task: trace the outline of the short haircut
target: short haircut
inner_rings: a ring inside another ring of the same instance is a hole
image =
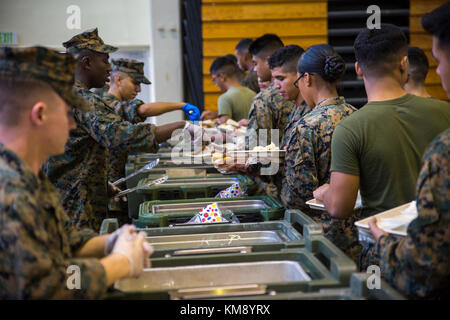
[[[238,75],[238,71],[239,69],[235,61],[225,56],[217,58],[216,58],[211,65],[210,69],[210,73],[212,74],[223,73],[229,77],[239,76]]]
[[[47,102],[51,99],[52,93],[56,94],[50,85],[43,81],[28,77],[8,77],[0,75],[0,124],[7,127],[11,128],[19,125],[23,114],[36,103],[40,101]],[[49,103],[50,107],[53,104]]]
[[[408,50],[409,70],[410,78],[414,83],[419,84],[424,84],[429,68],[429,64],[428,59],[423,50],[417,47],[409,47]]]
[[[407,56],[407,38],[400,28],[391,24],[382,24],[380,29],[363,29],[358,35],[354,43],[354,47],[356,59],[365,73],[378,77],[387,74],[391,74],[395,68],[395,65],[402,56]]]
[[[242,38],[238,43],[235,48],[238,52],[245,53],[249,52],[249,48],[251,44],[254,41],[250,38]]]
[[[121,79],[126,79],[126,77],[130,77],[133,80],[127,73],[121,71],[115,70],[117,71],[111,71],[110,74],[110,82],[111,84],[115,84],[115,79],[114,79],[116,75],[119,75]]]
[[[252,42],[249,48],[249,51],[252,56],[266,57],[271,55],[280,48],[284,46],[283,42],[281,40],[277,35],[273,34],[265,34]]]
[[[438,39],[438,43],[441,48],[445,49],[450,50],[450,2],[448,2],[443,5],[437,8],[431,12],[424,15],[421,21],[423,27],[426,31],[434,36]]]
[[[235,55],[231,54],[228,54],[224,56],[226,58],[233,61],[236,65],[237,63],[237,57]]]
[[[282,67],[282,72],[297,73],[297,64],[301,56],[304,51],[304,49],[297,45],[289,45],[284,47],[283,47],[278,50],[273,54],[271,56],[268,61],[270,69],[273,69],[278,67]]]

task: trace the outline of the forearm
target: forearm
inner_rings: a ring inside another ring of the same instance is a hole
[[[184,102],[153,102],[155,103],[151,103],[143,104],[139,107],[138,112],[141,117],[147,117],[156,116],[169,112],[177,110],[181,110],[184,105],[187,103]]]
[[[127,257],[121,254],[112,254],[100,260],[100,262],[103,266],[105,270],[107,281],[108,286],[112,285],[115,281],[128,276],[130,273],[130,263]]]
[[[337,197],[336,194],[330,186],[323,196],[323,202],[327,211],[333,218],[342,219],[348,218],[352,214],[355,201],[352,205],[346,203]]]
[[[172,133],[177,129],[183,129],[186,123],[185,121],[177,121],[179,122],[174,122],[169,124],[158,126],[156,128],[156,139],[158,143],[164,142],[165,141],[171,138]]]
[[[106,242],[108,235],[104,235],[102,236],[98,236],[91,239],[82,247],[74,254],[74,257],[79,258],[100,258],[104,256],[104,250]]]

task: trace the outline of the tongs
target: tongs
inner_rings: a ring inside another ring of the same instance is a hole
[[[119,185],[120,183],[124,182],[137,175],[143,172],[148,171],[154,168],[159,162],[159,158],[156,158],[158,159],[152,161],[140,169],[127,176],[116,181],[112,183],[115,186]]]
[[[120,197],[140,189],[149,187],[153,185],[156,185],[161,184],[167,181],[168,177],[167,173],[166,175],[161,178],[154,180],[151,181],[147,183],[131,188],[124,190],[114,196],[114,198]]]

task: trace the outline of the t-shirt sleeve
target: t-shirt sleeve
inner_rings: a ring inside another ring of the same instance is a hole
[[[337,172],[359,176],[360,174],[359,158],[358,153],[358,143],[356,138],[354,134],[344,126],[338,125],[335,129],[332,137],[331,158],[331,163],[330,172]]]
[[[228,97],[224,95],[221,95],[218,100],[218,112],[219,116],[226,115],[232,117],[233,112],[232,111],[232,105],[230,99],[228,99]]]

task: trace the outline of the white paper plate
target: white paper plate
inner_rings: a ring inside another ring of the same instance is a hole
[[[320,200],[314,199],[312,199],[306,202],[306,204],[310,206],[310,208],[318,210],[326,211],[326,209],[323,202]],[[356,200],[354,209],[358,209],[362,207],[362,202],[360,193],[358,192],[357,198]]]

